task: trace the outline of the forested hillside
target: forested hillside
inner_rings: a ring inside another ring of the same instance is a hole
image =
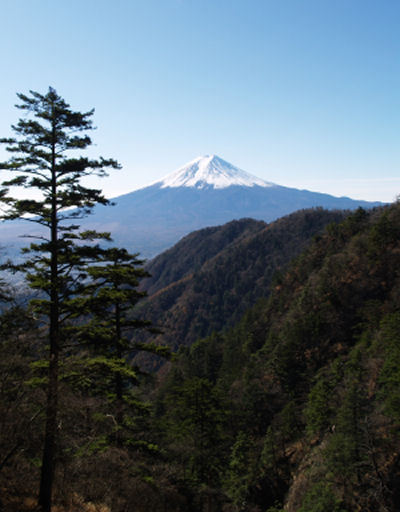
[[[172,248],[151,261],[147,267],[151,277],[143,282],[143,287],[149,294],[147,300],[141,303],[141,315],[162,327],[162,334],[155,340],[176,349],[182,345],[189,345],[199,338],[231,326],[240,319],[244,312],[260,298],[268,295],[271,282],[275,274],[281,272],[292,258],[300,253],[315,235],[321,232],[327,224],[341,221],[346,214],[342,211],[329,211],[318,208],[299,211],[269,224],[249,219],[234,221],[219,227],[209,228],[192,233]]]
[[[193,510],[255,511],[322,512],[371,512],[400,510],[400,454],[399,424],[400,416],[400,294],[400,204],[368,213],[360,209],[339,225],[332,224],[325,234],[317,237],[311,245],[274,284],[271,297],[248,312],[237,326],[224,334],[217,334],[199,341],[184,351],[158,396],[158,418],[164,430],[164,443],[171,447],[174,460],[180,462],[185,481],[194,488],[203,508]]]
[[[169,372],[157,383],[137,373],[130,394],[124,410],[124,435],[120,438],[116,426],[113,378],[89,357],[65,353],[61,362],[59,436],[54,499],[59,511],[146,512],[154,510],[186,512],[394,512],[400,509],[400,452],[400,203],[370,211],[359,209],[339,223],[333,222],[315,236],[298,256],[274,279],[270,296],[259,300],[235,326],[201,339],[179,350]],[[36,486],[39,477],[46,383],[40,324],[22,309],[10,307],[1,317],[0,454],[0,484],[2,509],[9,511],[34,510]],[[252,247],[252,238],[273,231],[275,224],[260,230],[253,222],[243,221],[256,230],[243,239],[239,235],[237,247]],[[302,212],[291,218],[294,225],[306,227],[325,212]],[[232,271],[235,242],[223,259],[228,277]],[[248,266],[263,246],[254,242],[254,250],[243,253]],[[280,251],[298,246],[289,233]],[[174,275],[185,274],[190,265],[185,263]],[[207,265],[223,256],[216,249],[214,257],[202,265]],[[281,219],[282,235],[289,219]]]
[[[150,276],[142,281],[141,287],[150,295],[200,270],[205,263],[223,251],[264,229],[268,225],[264,222],[251,219],[242,219],[219,226],[205,228],[191,233],[185,237],[171,248],[149,261],[146,267]]]

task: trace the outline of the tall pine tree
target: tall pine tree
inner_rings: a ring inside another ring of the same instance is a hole
[[[25,219],[27,223],[33,223],[42,227],[36,236],[31,233],[27,236],[37,239],[25,250],[27,256],[23,264],[12,268],[24,271],[31,287],[41,291],[41,297],[33,305],[48,325],[48,378],[46,420],[39,495],[39,506],[43,512],[50,512],[51,508],[55,463],[57,428],[59,367],[64,340],[63,328],[70,314],[68,307],[69,299],[82,291],[85,285],[87,264],[95,258],[98,247],[93,241],[108,236],[94,232],[81,232],[77,221],[89,213],[96,204],[108,204],[107,200],[98,189],[88,188],[82,184],[82,178],[92,175],[105,176],[107,169],[120,167],[114,159],[91,159],[82,156],[74,157],[74,150],[84,150],[93,143],[85,131],[93,129],[92,120],[93,110],[83,113],[74,110],[50,87],[46,94],[30,91],[30,95],[18,94],[21,104],[16,106],[27,114],[13,127],[16,138],[0,139],[12,156],[7,162],[0,163],[0,169],[13,172],[13,178],[4,182],[0,198],[7,206],[3,220]],[[9,187],[22,187],[30,191],[34,190],[39,193],[37,199],[19,199],[9,194]]]

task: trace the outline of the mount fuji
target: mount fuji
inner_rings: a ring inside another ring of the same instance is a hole
[[[92,215],[81,221],[82,228],[110,231],[116,245],[124,247],[133,252],[139,252],[144,258],[151,258],[173,245],[181,238],[191,232],[205,227],[223,224],[232,220],[246,217],[269,222],[297,210],[319,206],[328,209],[354,209],[360,206],[366,208],[377,206],[383,204],[356,200],[345,197],[335,197],[331,195],[285,187],[262,180],[238,168],[215,155],[207,155],[195,159],[166,177],[147,186],[113,199],[114,207],[97,206]],[[2,246],[23,245],[15,241],[17,236],[26,233],[27,227],[23,220],[0,225],[0,237]],[[28,227],[32,235],[32,222]]]
[[[234,166],[215,155],[207,155],[195,159],[176,171],[165,177],[164,179],[153,184],[165,188],[169,188],[186,187],[199,189],[208,188],[222,189],[232,186],[238,186],[249,187],[258,186],[265,187],[274,186],[274,184],[266,182]]]

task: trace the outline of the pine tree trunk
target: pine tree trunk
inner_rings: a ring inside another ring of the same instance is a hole
[[[42,458],[41,481],[40,485],[39,498],[38,502],[43,512],[50,512],[51,510],[53,482],[54,478],[57,424],[58,394],[58,346],[55,350],[53,348],[50,360],[49,375],[49,384],[47,401],[46,420],[46,425],[43,454]]]
[[[53,126],[52,161],[52,182],[51,186],[52,198],[50,234],[51,240],[50,246],[51,260],[51,273],[50,280],[51,282],[50,301],[49,334],[50,351],[49,358],[49,374],[47,402],[45,435],[42,461],[41,478],[38,503],[43,512],[51,512],[52,502],[52,496],[55,466],[57,427],[58,397],[58,383],[59,361],[60,342],[59,337],[59,302],[58,279],[58,227],[57,204],[57,179],[55,167],[56,159],[55,145],[56,137],[55,131],[56,129],[54,120]]]

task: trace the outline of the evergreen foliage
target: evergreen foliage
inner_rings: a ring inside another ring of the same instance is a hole
[[[330,487],[324,483],[317,483],[307,493],[301,507],[297,512],[347,512],[342,507],[339,499],[335,496]]]
[[[107,239],[110,235],[91,232],[80,232],[76,222],[84,215],[88,215],[95,204],[108,204],[100,190],[85,187],[82,183],[83,178],[90,175],[105,176],[107,168],[119,168],[115,160],[101,158],[96,160],[80,156],[75,158],[71,152],[84,150],[91,145],[91,139],[85,132],[93,128],[91,118],[93,111],[81,113],[74,110],[50,87],[46,95],[31,91],[29,95],[17,94],[21,102],[17,107],[27,114],[12,127],[17,137],[0,140],[12,155],[8,161],[0,164],[0,168],[10,172],[15,176],[2,184],[1,201],[8,207],[2,219],[11,220],[24,219],[27,223],[37,225],[44,229],[37,231],[31,230],[27,236],[36,240],[25,251],[27,258],[22,264],[16,265],[10,262],[7,268],[24,272],[31,288],[38,290],[45,296],[32,302],[33,311],[48,323],[48,385],[45,435],[39,503],[44,512],[50,512],[56,454],[56,449],[60,353],[67,340],[62,329],[70,314],[68,303],[71,298],[82,292],[85,285],[86,267],[96,255],[96,247],[92,242],[96,239]],[[38,198],[21,199],[8,195],[8,187],[20,187],[38,192]]]
[[[160,357],[169,357],[170,353],[168,349],[151,343],[143,343],[135,339],[135,331],[142,329],[154,331],[149,322],[135,317],[132,312],[133,308],[146,294],[138,289],[140,279],[149,275],[142,267],[142,263],[137,254],[130,254],[126,250],[113,247],[108,249],[98,249],[96,263],[87,268],[88,280],[82,293],[69,301],[69,308],[75,323],[68,327],[69,336],[88,348],[88,355],[85,362],[85,366],[92,369],[91,383],[92,388],[98,387],[101,381],[100,394],[104,394],[106,388],[111,408],[107,411],[113,418],[115,427],[113,436],[117,445],[138,443],[131,437],[135,429],[132,420],[133,410],[136,421],[141,413],[147,413],[147,406],[137,398],[134,388],[139,382],[141,372],[138,368],[134,368],[130,362],[138,352],[147,352]]]
[[[327,224],[341,221],[345,216],[345,212],[316,209],[300,211],[269,224],[249,219],[234,221],[220,227],[201,230],[186,237],[173,248],[159,256],[146,267],[153,277],[144,282],[144,287],[149,293],[149,297],[141,306],[141,313],[156,325],[163,325],[162,341],[175,349],[182,345],[190,345],[198,339],[227,328],[237,323],[250,307],[254,306],[258,300],[269,295],[272,283],[293,257],[297,256],[316,235],[322,231]]]
[[[176,372],[182,389],[196,371],[226,397],[225,408],[229,422],[224,426],[225,440],[219,444],[219,482],[228,502],[223,509],[214,501],[215,510],[274,510],[285,502],[285,510],[292,512],[304,511],[361,510],[368,512],[397,510],[400,497],[397,489],[400,478],[398,355],[399,269],[399,248],[400,204],[369,212],[359,209],[339,224],[329,225],[326,232],[317,236],[303,254],[293,261],[288,270],[277,278],[269,300],[261,303],[234,328],[202,340],[183,352]],[[162,391],[163,401],[172,393],[167,380]],[[207,364],[208,351],[215,356],[213,365]],[[182,416],[186,406],[181,404]]]

